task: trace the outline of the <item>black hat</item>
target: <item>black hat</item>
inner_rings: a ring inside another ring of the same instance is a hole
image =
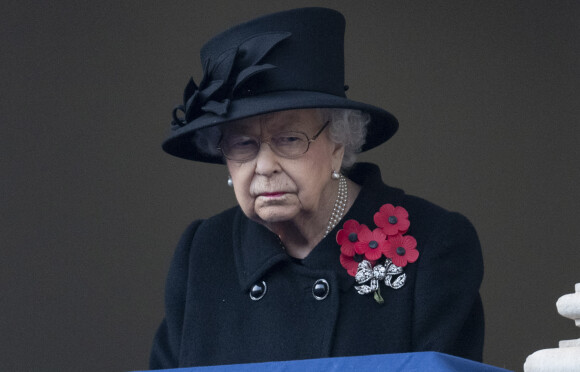
[[[367,128],[366,144],[360,150],[365,151],[375,147],[389,139],[398,130],[398,122],[392,114],[377,107],[347,99],[345,94],[344,75],[344,36],[345,20],[341,13],[327,8],[301,8],[267,15],[236,26],[216,36],[203,46],[200,52],[204,76],[198,87],[191,78],[185,89],[183,104],[174,108],[171,134],[163,144],[163,148],[168,154],[187,159],[222,164],[222,158],[200,152],[191,141],[196,130],[256,115],[284,110],[306,108],[345,108],[361,110],[371,115],[371,121]]]

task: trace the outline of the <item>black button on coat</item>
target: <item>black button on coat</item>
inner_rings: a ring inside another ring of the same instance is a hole
[[[251,221],[236,207],[209,219],[195,222],[187,229],[178,245],[168,276],[166,288],[166,315],[155,337],[151,357],[151,368],[170,368],[196,366],[419,351],[438,351],[480,361],[483,343],[483,314],[479,291],[483,273],[482,255],[476,232],[466,218],[383,184],[377,166],[358,163],[348,176],[363,187],[357,200],[338,226],[304,259],[299,262],[290,258],[282,249],[276,236],[263,226]],[[408,211],[411,224],[408,234],[416,238],[419,260],[404,267],[407,278],[405,286],[397,290],[380,285],[384,304],[378,304],[371,295],[359,295],[354,288],[355,281],[339,263],[340,248],[334,239],[343,222],[351,218],[374,229],[373,215],[386,203],[404,207]],[[329,290],[326,298],[318,301],[313,295],[313,286],[321,277],[327,281]],[[268,290],[259,301],[252,300],[249,294],[255,284],[264,281]]]

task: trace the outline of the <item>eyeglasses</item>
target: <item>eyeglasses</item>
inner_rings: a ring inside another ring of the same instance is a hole
[[[306,133],[294,131],[287,131],[278,133],[268,138],[264,139],[242,134],[232,134],[224,136],[217,147],[227,159],[239,162],[245,162],[255,158],[260,150],[262,143],[267,143],[275,154],[285,158],[295,158],[299,157],[308,151],[311,142],[315,141],[331,121],[327,121],[317,133],[312,138],[308,138]]]

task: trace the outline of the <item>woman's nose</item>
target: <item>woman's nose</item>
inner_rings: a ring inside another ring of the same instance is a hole
[[[278,160],[278,156],[274,152],[271,147],[269,143],[262,142],[258,153],[255,158],[256,164],[255,172],[258,174],[268,176],[280,170]]]

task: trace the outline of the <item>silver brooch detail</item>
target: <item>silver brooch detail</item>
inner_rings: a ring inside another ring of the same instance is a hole
[[[356,282],[360,285],[354,287],[360,295],[370,294],[374,292],[374,297],[377,302],[382,304],[384,301],[380,293],[380,282],[384,281],[385,285],[394,289],[399,289],[406,283],[406,275],[403,271],[403,268],[393,264],[391,260],[387,258],[384,265],[377,265],[373,267],[371,263],[367,260],[364,260],[359,263],[355,277]]]

